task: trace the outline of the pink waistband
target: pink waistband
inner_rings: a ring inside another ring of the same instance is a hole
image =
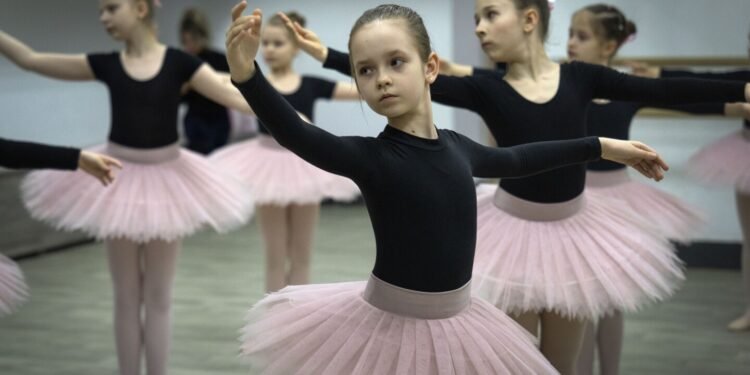
[[[277,140],[276,139],[269,135],[261,134],[257,136],[258,141],[261,145],[265,147],[274,148],[285,149],[284,147],[279,144]]]
[[[586,185],[592,187],[609,187],[618,185],[632,181],[628,173],[627,169],[623,168],[617,170],[607,171],[587,171],[586,180]]]
[[[457,315],[469,305],[471,300],[471,291],[470,282],[457,289],[444,292],[423,292],[403,288],[393,285],[378,278],[374,275],[370,275],[363,297],[367,302],[379,309],[399,315],[422,319],[444,319]]]
[[[157,148],[141,149],[128,147],[111,142],[106,144],[106,153],[117,158],[133,163],[144,164],[157,164],[176,159],[180,156],[180,147],[178,143]]]
[[[514,196],[498,186],[494,196],[494,205],[507,213],[525,220],[536,221],[552,221],[561,220],[572,216],[582,209],[585,204],[585,200],[584,193],[568,201],[557,203],[541,203],[525,200]]]

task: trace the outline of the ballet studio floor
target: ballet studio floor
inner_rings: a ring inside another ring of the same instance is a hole
[[[0,374],[58,374],[116,374],[116,362],[111,323],[112,306],[109,277],[102,243],[93,243],[20,261],[34,296],[18,313],[0,320]],[[248,308],[263,295],[263,259],[260,237],[255,221],[245,228],[226,235],[202,233],[187,240],[179,264],[175,285],[173,310],[174,320],[173,344],[170,365],[170,374],[247,374],[248,370],[238,355],[238,331]],[[689,269],[687,282],[674,298],[626,317],[626,333],[622,367],[622,374],[750,374],[750,332],[736,335],[725,330],[726,323],[741,311],[740,273],[736,271]],[[323,208],[315,246],[313,264],[313,282],[320,283],[363,279],[368,275],[374,256],[374,241],[364,205],[328,205]]]

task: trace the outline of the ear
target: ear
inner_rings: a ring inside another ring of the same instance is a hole
[[[425,64],[425,78],[428,84],[432,84],[436,79],[439,73],[440,61],[436,53],[435,52],[431,52]]]
[[[537,28],[540,19],[538,9],[531,7],[523,11],[521,20],[522,22],[523,31],[526,33],[531,33]]]
[[[147,4],[145,0],[137,0],[135,6],[136,6],[135,10],[138,18],[142,20],[143,19],[147,18],[149,10],[148,4]]]
[[[602,55],[608,59],[610,59],[614,56],[617,51],[618,47],[617,42],[613,40],[609,40],[611,41],[607,41],[602,44]]]

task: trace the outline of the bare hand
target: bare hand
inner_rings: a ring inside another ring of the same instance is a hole
[[[292,30],[297,44],[300,48],[318,61],[323,62],[326,60],[328,53],[328,49],[314,32],[301,26],[298,22],[293,22],[286,14],[279,12],[278,14],[284,21],[288,29]]]
[[[237,82],[244,82],[251,78],[255,72],[254,60],[259,48],[260,42],[260,31],[262,20],[262,12],[256,8],[251,16],[242,16],[243,11],[247,8],[247,3],[243,0],[232,9],[232,23],[226,34],[226,42],[227,60],[230,70],[231,79]]]
[[[101,181],[101,182],[105,187],[115,181],[115,175],[113,167],[122,168],[121,164],[118,160],[105,155],[100,154],[88,151],[81,151],[79,158],[78,165],[80,169]]]
[[[623,63],[631,69],[631,74],[647,78],[659,78],[661,75],[661,68],[659,67],[652,66],[646,63],[633,61],[627,61]]]
[[[635,141],[626,141],[607,138],[599,138],[602,148],[602,159],[608,160],[627,165],[635,169],[646,177],[659,181],[663,179],[664,173],[670,168],[661,158],[656,151],[641,142]]]

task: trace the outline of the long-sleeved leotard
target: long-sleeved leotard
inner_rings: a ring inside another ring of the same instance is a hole
[[[79,149],[46,145],[34,143],[8,140],[0,138],[0,166],[11,168],[36,168],[73,170],[77,169],[80,153]]]
[[[470,280],[476,236],[476,195],[472,177],[519,177],[558,167],[597,159],[601,153],[600,144],[596,138],[548,142],[505,148],[493,148],[482,146],[453,131],[438,129],[438,138],[433,140],[416,137],[387,126],[378,137],[337,137],[315,126],[310,126],[300,119],[294,109],[273,88],[258,70],[253,78],[238,86],[250,105],[280,144],[321,169],[351,178],[361,189],[371,219],[376,241],[376,261],[373,272],[379,278],[395,285],[410,289],[431,292],[454,290]]]
[[[501,73],[476,75],[464,77],[451,77],[440,75],[431,87],[432,99],[436,102],[473,111],[481,116],[500,146],[509,146],[538,141],[580,138],[586,135],[586,113],[592,100],[596,98],[615,100],[645,102],[655,104],[679,104],[713,102],[736,102],[745,100],[744,83],[723,81],[704,81],[692,79],[646,79],[621,73],[603,66],[575,62],[560,64],[560,80],[558,89],[554,97],[545,103],[534,103],[524,98],[505,81]],[[548,203],[568,201],[581,194],[585,184],[585,165],[575,165],[520,179],[503,179],[499,186],[514,196],[535,202]],[[351,75],[348,55],[329,48],[328,56],[324,66]]]

